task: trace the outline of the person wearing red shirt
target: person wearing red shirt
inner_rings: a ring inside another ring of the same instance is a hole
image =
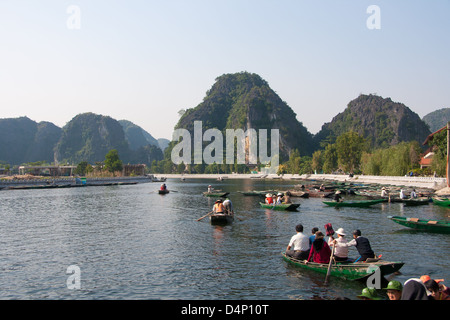
[[[318,231],[315,234],[315,239],[312,244],[308,259],[308,261],[312,261],[317,263],[321,263],[328,264],[330,260],[331,253],[331,249],[330,248],[326,241],[324,240],[324,236],[322,232]]]

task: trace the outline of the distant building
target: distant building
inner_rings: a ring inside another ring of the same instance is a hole
[[[125,176],[144,176],[145,174],[146,165],[144,164],[136,164],[132,165],[128,164],[127,165],[123,165],[122,175]]]
[[[78,167],[75,166],[20,166],[19,169],[19,174],[22,175],[29,174],[37,176],[71,176],[73,175],[73,171]]]
[[[421,158],[419,164],[421,169],[431,167],[432,161],[434,156],[434,152],[429,151]]]

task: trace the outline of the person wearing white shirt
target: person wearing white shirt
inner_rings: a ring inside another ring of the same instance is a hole
[[[292,237],[286,250],[286,255],[294,258],[300,260],[307,260],[309,253],[309,237],[303,233],[303,225],[299,224],[295,227],[297,234]]]
[[[346,246],[347,242],[346,237],[345,239],[346,234],[343,228],[339,228],[335,233],[339,236],[336,240],[337,245],[335,246],[334,257],[335,261],[338,262],[347,261],[348,259],[348,247]],[[328,241],[328,243],[330,247],[334,246],[334,241],[335,239],[331,236]]]

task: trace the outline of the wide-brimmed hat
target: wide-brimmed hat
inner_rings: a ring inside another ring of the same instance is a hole
[[[337,234],[345,236],[346,234],[343,228],[339,228],[336,232]]]
[[[276,195],[280,196],[284,195],[280,192]]]
[[[342,192],[338,190],[334,193],[336,194],[340,194]]]
[[[268,193],[267,195],[266,193],[266,197],[272,197],[272,195]]]
[[[223,202],[221,201],[223,200],[219,199],[215,201],[215,203],[219,202]]]

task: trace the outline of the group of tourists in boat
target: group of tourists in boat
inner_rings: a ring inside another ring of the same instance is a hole
[[[291,193],[288,191],[284,194],[280,192],[275,195],[276,194],[273,194],[267,193],[265,199],[265,203],[270,205],[283,204],[291,204],[292,202],[290,196],[291,198]]]
[[[339,228],[335,233],[337,234],[336,240],[328,230],[329,240],[325,241],[323,233],[316,228],[312,228],[312,235],[308,236],[303,233],[303,224],[298,224],[295,228],[297,233],[291,239],[286,250],[286,255],[294,258],[298,260],[304,260],[326,264],[330,262],[331,254],[331,249],[334,245],[334,253],[332,258],[337,262],[348,261],[349,259],[348,255],[349,247],[355,246],[360,256],[356,261],[366,262],[370,262],[377,259],[372,249],[369,241],[366,237],[362,237],[360,229],[352,232],[353,239],[349,241],[345,238],[346,234],[343,228]]]

